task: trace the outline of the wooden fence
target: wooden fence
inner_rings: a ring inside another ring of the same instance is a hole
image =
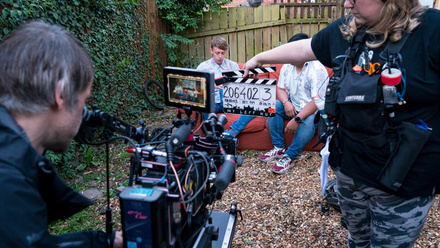
[[[191,45],[183,45],[184,51],[196,60],[200,62],[211,57],[210,50],[210,42],[214,36],[221,36],[227,40],[230,46],[227,57],[232,60],[237,62],[244,63],[258,53],[271,49],[287,42],[292,35],[300,32],[308,34],[311,37],[334,20],[342,16],[344,12],[342,0],[332,0],[324,2],[323,0],[317,0],[313,2],[309,0],[299,0],[288,2],[285,0],[276,4],[261,6],[257,8],[247,7],[243,7],[229,8],[220,13],[210,12],[205,12],[197,30],[187,30],[180,35],[195,40]]]

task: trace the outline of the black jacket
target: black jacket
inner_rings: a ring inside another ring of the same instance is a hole
[[[54,167],[45,157],[37,153],[31,145],[29,139],[4,107],[0,106],[0,236],[0,247],[8,248],[29,247],[107,247],[107,235],[100,231],[88,231],[58,235],[51,235],[48,231],[48,223],[55,220],[67,218],[94,203],[66,185],[59,176]]]

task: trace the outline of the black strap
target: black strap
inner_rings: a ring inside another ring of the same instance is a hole
[[[347,54],[349,59],[353,60],[360,51],[362,49],[363,45],[365,42],[365,34],[366,36],[365,30],[359,30],[356,34],[351,37],[349,42],[350,46]],[[386,46],[380,57],[385,60],[387,60],[389,56],[382,56],[385,55],[393,55],[398,54],[401,49],[405,43],[409,35],[407,32],[403,32],[402,37],[399,41],[393,42],[388,41]]]
[[[402,38],[398,41],[394,42],[388,41],[386,46],[384,50],[381,52],[380,57],[380,64],[384,64],[384,62],[387,62],[391,64],[397,65],[401,63],[402,62],[402,58],[399,52],[405,43],[409,35],[406,31],[402,34]]]
[[[359,30],[357,33],[350,38],[350,44],[348,56],[349,59],[353,60],[360,51],[362,48],[365,41],[365,30]]]
[[[405,32],[402,34],[402,38],[398,41],[394,42],[388,42],[386,47],[385,47],[384,51],[389,50],[387,51],[391,54],[395,54],[399,53],[399,52],[405,43],[409,35],[409,34]]]

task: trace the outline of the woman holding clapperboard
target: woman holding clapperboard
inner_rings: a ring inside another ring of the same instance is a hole
[[[298,64],[317,59],[328,67],[332,67],[335,72],[326,90],[325,111],[337,130],[331,137],[329,162],[337,178],[336,188],[341,209],[349,230],[348,247],[411,247],[418,238],[436,194],[440,189],[440,103],[440,34],[440,11],[421,6],[418,0],[345,0],[344,7],[352,10],[349,15],[334,22],[310,39],[290,43],[257,55],[246,63],[244,77],[253,68],[269,63],[287,63]]]

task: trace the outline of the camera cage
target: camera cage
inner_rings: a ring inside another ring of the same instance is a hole
[[[129,151],[136,157],[135,150],[140,154],[131,167],[135,169],[134,178],[135,185],[127,187],[120,195],[122,227],[125,238],[124,242],[141,245],[149,244],[155,247],[195,247],[200,248],[215,247],[219,244],[228,243],[229,248],[231,244],[237,215],[242,211],[236,209],[236,203],[232,204],[229,213],[225,213],[208,211],[207,205],[212,205],[217,199],[221,199],[224,190],[230,182],[235,181],[235,169],[242,164],[242,156],[236,156],[236,140],[221,136],[223,127],[227,121],[225,116],[218,117],[212,113],[203,124],[206,137],[194,136],[189,116],[185,120],[175,119],[171,128],[162,135],[167,137],[160,142],[153,142],[135,146]],[[182,195],[180,188],[187,189],[186,196]],[[135,216],[142,216],[151,222],[139,219]],[[178,128],[171,133],[174,127]],[[141,243],[135,240],[143,240]]]
[[[79,132],[75,139],[80,142],[92,145],[107,144],[116,139],[126,139],[132,145],[126,150],[132,154],[128,185],[119,195],[121,211],[121,221],[124,238],[124,245],[130,245],[160,247],[215,247],[227,243],[229,248],[232,241],[237,215],[242,213],[233,202],[229,213],[210,211],[206,208],[222,197],[223,191],[235,178],[236,167],[242,165],[242,157],[236,154],[236,139],[231,139],[222,135],[227,119],[224,115],[218,116],[213,113],[215,108],[214,95],[214,73],[178,67],[165,67],[163,71],[164,79],[164,96],[166,105],[185,109],[188,117],[184,119],[173,119],[173,125],[164,128],[155,134],[156,129],[150,134],[145,124],[140,121],[141,127],[134,127],[114,116],[103,112],[95,105],[91,111],[84,107],[83,120]],[[211,113],[203,123],[202,130],[206,136],[202,137],[193,133],[194,121],[190,119],[190,111]],[[112,229],[110,201],[106,211],[106,232],[110,234]],[[102,133],[107,141],[92,144],[96,131],[102,127],[106,128]],[[109,200],[109,185],[107,185],[107,197]],[[113,132],[124,136],[114,137]],[[107,172],[109,167],[107,159]]]
[[[198,111],[206,113],[211,113],[215,111],[214,90],[214,74],[211,72],[200,71],[193,69],[166,66],[163,70],[164,82],[165,105],[172,106],[189,110]]]

